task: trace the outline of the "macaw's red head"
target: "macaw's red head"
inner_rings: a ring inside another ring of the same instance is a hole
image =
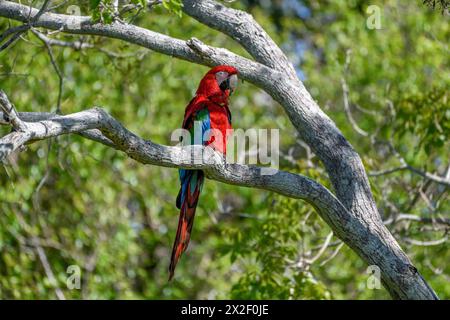
[[[221,65],[215,67],[208,71],[201,81],[199,87],[197,91],[197,95],[203,95],[209,97],[215,96],[224,98],[225,100],[233,93],[236,88],[238,80],[237,76],[238,70],[231,66],[225,65]]]

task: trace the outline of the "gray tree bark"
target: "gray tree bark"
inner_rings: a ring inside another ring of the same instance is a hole
[[[226,7],[212,0],[184,0],[183,12],[202,23],[228,35],[242,45],[255,60],[246,59],[225,49],[211,47],[194,38],[187,41],[174,38],[129,24],[117,23],[106,25],[91,22],[90,17],[80,17],[49,13],[43,13],[36,19],[32,18],[39,14],[37,9],[7,1],[0,1],[0,16],[27,23],[33,26],[70,33],[94,35],[120,39],[161,53],[196,63],[211,66],[222,64],[233,65],[239,69],[241,77],[265,90],[282,106],[301,137],[311,148],[324,164],[335,191],[335,195],[318,183],[306,177],[281,171],[272,176],[261,175],[258,167],[227,164],[207,148],[185,148],[162,146],[142,139],[127,130],[118,122],[100,109],[94,109],[71,115],[59,116],[48,114],[17,114],[9,108],[6,95],[2,94],[3,115],[7,115],[10,124],[18,130],[0,139],[0,160],[16,149],[31,141],[68,133],[79,133],[86,137],[115,148],[142,163],[172,167],[195,168],[204,170],[209,178],[227,183],[270,190],[291,197],[303,199],[312,204],[338,237],[348,245],[368,264],[378,266],[381,271],[382,282],[393,298],[402,299],[437,299],[436,295],[417,270],[383,223],[374,200],[363,164],[358,154],[329,117],[318,106],[297,76],[293,67],[285,55],[269,36],[248,13]],[[202,164],[191,164],[192,155],[208,155]]]

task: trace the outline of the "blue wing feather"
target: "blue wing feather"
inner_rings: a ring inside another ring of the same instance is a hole
[[[208,140],[204,133],[211,129],[210,117],[208,109],[206,107],[199,110],[191,116],[189,120],[186,122],[185,127],[190,129],[191,134],[199,134],[201,133],[201,137],[191,137],[190,144],[195,144],[196,141],[201,141],[202,145]],[[185,200],[188,188],[189,182],[191,185],[190,192],[194,192],[196,183],[198,182],[198,174],[197,170],[179,169],[179,175],[181,186],[176,202],[176,206],[180,209],[182,204]],[[192,127],[196,121],[201,121],[201,132],[195,132],[195,131]]]

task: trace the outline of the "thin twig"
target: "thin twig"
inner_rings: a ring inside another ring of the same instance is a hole
[[[59,82],[58,93],[57,102],[56,113],[59,114],[61,113],[61,101],[62,97],[63,85],[64,78],[62,73],[55,59],[51,45],[47,41],[44,37],[40,37],[40,33],[32,28],[32,32],[43,42],[46,48],[52,65],[58,77]]]
[[[321,268],[323,266],[337,256],[337,255],[341,249],[344,245],[344,244],[342,241],[336,248],[330,256],[326,259],[320,263]]]
[[[422,241],[409,238],[403,238],[404,241],[412,245],[421,246],[435,246],[443,244],[447,242],[448,238],[447,236],[444,237],[440,239],[427,241]]]
[[[309,259],[305,259],[305,262],[309,264],[312,264],[321,257],[328,247],[333,236],[333,232],[330,232],[327,236],[325,240],[320,249],[315,256]]]
[[[347,118],[349,121],[353,129],[359,134],[365,137],[369,135],[367,132],[360,128],[353,117],[352,113],[351,112],[349,100],[349,91],[348,86],[343,76],[341,79],[341,83],[342,87],[344,104],[344,108]]]
[[[50,0],[45,0],[45,1],[40,9],[35,16],[26,23],[21,26],[12,28],[13,30],[9,29],[5,31],[1,36],[0,34],[0,42],[4,40],[8,35],[13,34],[9,40],[5,42],[1,47],[0,45],[0,52],[4,50],[10,46],[13,43],[24,33],[32,27],[35,22],[39,20],[39,19],[47,10],[48,5],[50,4]],[[31,14],[31,10],[32,8],[30,6],[29,15]]]
[[[44,250],[39,244],[39,242],[35,242],[33,241],[36,251],[41,262],[44,268],[44,270],[50,283],[55,289],[55,293],[58,299],[61,300],[66,300],[65,296],[61,289],[58,287],[58,283],[54,275],[54,274]]]

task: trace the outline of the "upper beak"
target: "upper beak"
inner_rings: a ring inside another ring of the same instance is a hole
[[[238,82],[238,78],[236,74],[234,74],[230,76],[228,80],[229,82],[229,88],[231,92],[234,92],[237,86]]]

